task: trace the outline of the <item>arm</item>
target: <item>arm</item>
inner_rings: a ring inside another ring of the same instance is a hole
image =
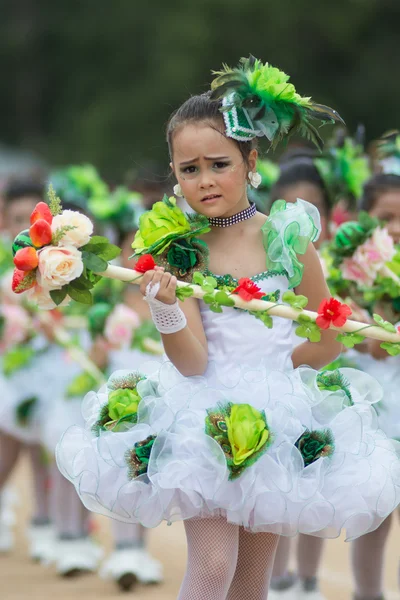
[[[162,334],[162,339],[165,351],[168,357],[182,375],[187,376],[201,375],[205,372],[208,362],[207,342],[202,322],[198,300],[190,298],[185,300],[184,304],[179,303],[179,307],[186,317],[186,325],[175,333]],[[157,267],[154,271],[147,271],[144,275],[140,287],[141,293],[146,297],[146,289],[149,283],[153,285],[159,284],[160,288],[156,296],[157,300],[171,306],[176,303],[176,278],[169,273],[165,273],[162,268]]]
[[[332,330],[321,331],[321,341],[317,343],[306,341],[294,349],[292,356],[293,363],[295,368],[301,365],[308,365],[315,369],[319,369],[325,366],[337,358],[342,349],[342,345],[335,341],[338,332]],[[302,281],[296,289],[296,293],[305,295],[309,301],[307,308],[316,312],[322,300],[331,296],[324,277],[318,255],[313,245],[309,244],[308,248],[301,261],[304,266],[304,271]]]
[[[372,339],[368,339],[367,342],[368,351],[374,359],[383,360],[388,358],[388,353],[380,347],[382,341]],[[387,320],[388,318],[384,311],[384,307],[379,304],[375,306],[375,313]]]

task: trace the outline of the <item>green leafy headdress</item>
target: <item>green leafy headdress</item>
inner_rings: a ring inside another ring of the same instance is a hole
[[[50,182],[55,190],[57,196],[61,197],[63,203],[70,203],[85,211],[89,210],[96,218],[96,210],[101,204],[106,206],[109,202],[110,191],[107,184],[102,180],[94,166],[88,164],[86,165],[74,165],[54,172],[50,174]]]
[[[371,172],[368,158],[361,143],[350,137],[344,137],[340,144],[331,144],[330,146],[322,156],[314,159],[314,163],[327,188],[333,205],[340,200],[345,200],[350,207],[354,207],[357,201],[361,196],[365,182],[371,177]]]
[[[212,99],[222,100],[222,110],[225,122],[227,135],[239,141],[245,141],[264,136],[270,141],[273,148],[285,137],[299,133],[311,140],[320,148],[324,145],[316,128],[311,121],[316,120],[326,122],[343,121],[337,112],[329,107],[315,103],[308,97],[300,96],[286,74],[278,69],[251,56],[247,58],[242,58],[235,69],[223,64],[223,71],[215,72],[216,77],[212,83]]]
[[[377,155],[383,173],[388,174],[396,175],[400,176],[400,134],[398,130],[387,132],[376,144],[377,151]]]
[[[102,198],[94,198],[89,201],[90,210],[99,221],[106,222],[114,226],[122,233],[128,233],[138,228],[139,218],[144,211],[142,204],[142,195],[136,192],[131,191],[127,188],[123,186],[118,186],[108,197],[105,203]]]

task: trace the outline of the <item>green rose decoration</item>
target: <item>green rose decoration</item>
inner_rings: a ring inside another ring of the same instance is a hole
[[[128,474],[128,478],[132,480],[139,476],[147,473],[148,466],[151,452],[156,436],[148,436],[145,440],[136,443],[132,449],[127,451],[125,457],[129,469]]]
[[[136,414],[141,399],[136,390],[130,389],[117,389],[117,390],[110,392],[108,398],[108,413],[111,420],[116,421],[129,415]]]
[[[193,246],[184,240],[182,240],[178,243],[172,244],[168,252],[167,256],[167,260],[169,264],[173,267],[177,268],[182,274],[186,274],[188,270],[195,266],[198,261],[197,257],[197,253]]]
[[[248,458],[261,449],[268,440],[269,434],[265,420],[260,412],[248,404],[232,404],[230,415],[226,417],[226,421],[228,437],[232,449],[233,461],[234,465],[240,465]]]
[[[139,223],[139,230],[136,234],[132,247],[138,253],[139,253],[150,247],[156,242],[160,244],[157,253],[161,253],[168,245],[168,238],[172,235],[182,235],[191,231],[190,223],[180,208],[176,206],[176,199],[172,197],[164,201],[156,202],[153,206],[151,210],[140,216]]]
[[[305,466],[308,466],[320,458],[331,456],[334,450],[334,439],[332,430],[328,429],[323,431],[305,431],[295,444],[295,445],[299,450],[304,460]]]

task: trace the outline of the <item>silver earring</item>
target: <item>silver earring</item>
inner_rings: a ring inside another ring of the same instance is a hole
[[[178,197],[183,197],[182,188],[181,190],[181,186],[178,182],[173,188],[174,195]]]
[[[248,174],[248,178],[251,186],[254,188],[258,188],[262,181],[262,177],[261,176],[258,172],[254,172],[250,171]]]

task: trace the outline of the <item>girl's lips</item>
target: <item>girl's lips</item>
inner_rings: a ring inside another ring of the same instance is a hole
[[[202,203],[209,202],[211,202],[220,198],[221,196],[222,195],[212,194],[212,195],[210,194],[202,199]]]

